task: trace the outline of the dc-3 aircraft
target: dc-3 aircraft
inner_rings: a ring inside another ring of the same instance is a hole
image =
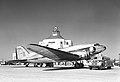
[[[98,44],[100,43],[92,43],[94,44],[79,45],[73,46],[66,48],[60,49],[56,49],[49,47],[41,45],[35,44],[29,44],[27,45],[27,49],[32,51],[41,55],[43,55],[43,57],[46,57],[56,61],[57,62],[66,61],[70,61],[74,62],[74,67],[79,68],[79,67],[83,67],[85,65],[81,62],[79,61],[84,60],[88,60],[92,57],[99,53],[104,52],[102,51],[106,50],[106,47],[103,45]]]
[[[10,60],[6,62],[9,64],[10,63],[24,63],[24,64],[27,68],[30,63],[34,64],[34,67],[37,67],[39,64],[41,68],[44,62],[46,65],[46,66],[50,66],[53,67],[53,62],[56,62],[53,60],[42,56],[42,55],[32,52],[28,52],[28,51],[25,47],[21,46],[19,46],[15,48],[15,56],[14,60]]]

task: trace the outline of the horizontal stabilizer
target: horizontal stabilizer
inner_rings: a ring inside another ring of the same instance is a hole
[[[25,60],[10,60],[6,62],[9,63],[16,63],[20,62],[23,63],[27,62],[26,58]]]

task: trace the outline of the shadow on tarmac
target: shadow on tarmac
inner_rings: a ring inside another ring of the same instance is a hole
[[[75,69],[73,70],[80,69],[86,69],[90,70],[89,67],[78,68],[72,67],[53,67],[55,68],[45,69],[42,71],[49,71],[62,70],[68,70]],[[105,70],[113,70],[114,68],[109,69],[105,68],[106,69],[103,69],[100,71]],[[91,69],[94,70],[100,70],[96,68],[97,69]]]
[[[113,70],[113,68],[110,69],[106,68],[104,69],[100,69],[103,70]],[[91,69],[94,70],[101,70],[97,68],[93,68],[95,69]]]
[[[29,68],[36,69],[37,68],[38,69],[43,68],[43,71],[50,71],[63,70],[71,70],[75,69],[73,70],[82,69],[88,69],[89,71],[89,67],[78,68],[72,67],[51,67],[53,68],[49,67],[37,67],[31,66],[27,67],[23,66],[11,66],[8,68]],[[109,69],[105,68],[107,69],[103,69],[100,71],[105,70],[114,70],[114,68]],[[96,68],[94,69],[91,70],[100,70]]]
[[[46,69],[42,71],[50,71],[61,70],[65,70],[78,69],[89,69],[86,67],[81,68],[69,67],[55,67],[51,69]]]

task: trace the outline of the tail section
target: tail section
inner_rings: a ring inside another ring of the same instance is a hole
[[[25,58],[29,57],[29,53],[23,46],[19,46],[15,48],[16,57],[15,55],[16,59],[27,59]]]

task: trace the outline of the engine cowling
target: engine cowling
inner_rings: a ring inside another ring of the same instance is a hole
[[[96,48],[94,47],[90,47],[89,49],[90,53],[94,53],[96,50]]]

